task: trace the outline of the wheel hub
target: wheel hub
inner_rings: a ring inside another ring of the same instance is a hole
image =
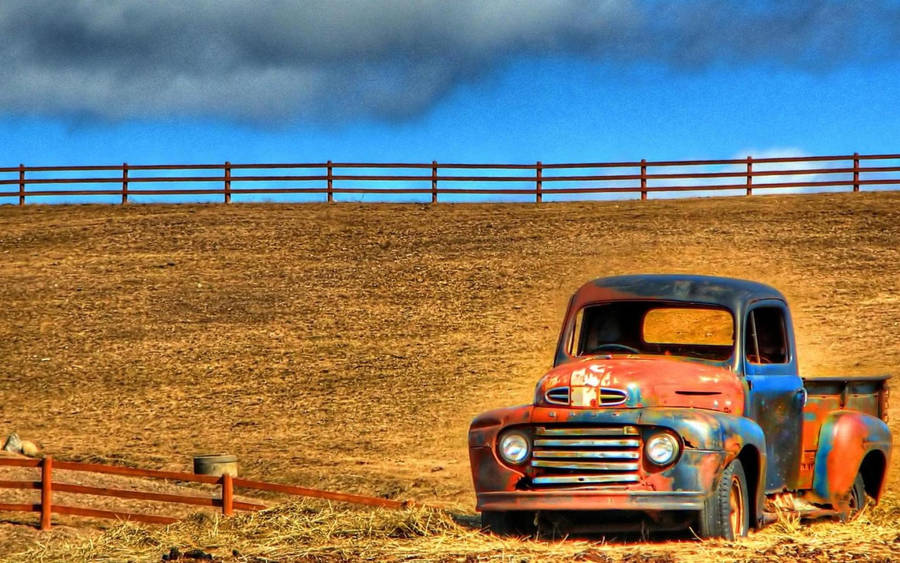
[[[729,498],[729,506],[730,510],[729,517],[732,534],[735,539],[741,537],[743,531],[744,513],[744,504],[743,493],[740,480],[736,477],[732,477]]]

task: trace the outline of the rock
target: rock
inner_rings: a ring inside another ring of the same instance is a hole
[[[14,453],[22,453],[22,442],[17,433],[13,432],[13,433],[9,435],[5,443],[2,450]]]
[[[22,440],[21,443],[21,453],[29,457],[37,457],[40,453],[40,448],[34,442],[26,440]]]

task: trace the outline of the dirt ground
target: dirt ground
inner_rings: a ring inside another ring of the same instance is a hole
[[[0,207],[0,434],[16,431],[57,458],[187,471],[195,453],[236,453],[246,477],[405,499],[471,512],[474,504],[466,451],[466,425],[476,413],[490,408],[529,402],[538,377],[549,367],[562,314],[571,292],[590,278],[629,273],[694,273],[742,277],[776,285],[789,298],[795,318],[802,375],[896,373],[900,358],[900,192],[684,200],[533,204],[441,204],[436,206],[372,204],[283,204]],[[33,518],[0,513],[0,551],[10,553],[42,538],[11,523]],[[893,456],[891,494],[897,494],[898,458]],[[893,432],[899,419],[896,400],[891,405]]]

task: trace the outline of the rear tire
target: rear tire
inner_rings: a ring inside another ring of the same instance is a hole
[[[846,521],[854,520],[867,504],[867,498],[865,488],[865,484],[861,474],[857,475],[850,493],[849,506],[850,509]]]
[[[734,460],[723,472],[714,490],[705,502],[704,506],[699,515],[699,537],[704,538],[721,538],[732,540],[746,536],[748,532],[750,518],[748,492],[745,474],[740,460]]]
[[[533,513],[522,511],[483,511],[481,515],[482,527],[484,530],[500,536],[515,536],[530,535],[533,531],[534,527],[529,517],[533,517]]]

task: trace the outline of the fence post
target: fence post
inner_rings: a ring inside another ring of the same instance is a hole
[[[226,161],[224,165],[224,201],[227,205],[231,202],[231,166],[230,161]]]
[[[327,176],[326,174],[327,182],[327,199],[328,203],[333,203],[333,171],[332,162],[330,159],[327,163]]]
[[[542,203],[542,162],[537,160],[536,167],[536,203]]]
[[[859,153],[855,152],[853,156],[853,192],[859,192],[860,188],[859,179]]]
[[[25,203],[25,169],[24,164],[20,163],[19,168],[19,205],[24,207]]]
[[[128,167],[127,162],[123,162],[122,169],[122,195],[121,204],[123,205],[127,203],[128,197]]]
[[[746,195],[748,196],[752,195],[752,157],[747,155],[747,165],[746,188]]]
[[[432,171],[431,200],[432,203],[438,203],[437,180],[437,173],[438,169],[436,161],[432,161]]]
[[[49,530],[51,527],[52,503],[52,456],[47,456],[42,461],[41,492],[41,511],[40,530]]]
[[[647,190],[647,186],[646,169],[647,171],[646,163],[646,159],[641,159],[640,186],[641,184],[641,200],[646,200],[648,194]]]
[[[233,477],[227,472],[222,474],[222,503],[223,515],[230,516],[233,514]]]

